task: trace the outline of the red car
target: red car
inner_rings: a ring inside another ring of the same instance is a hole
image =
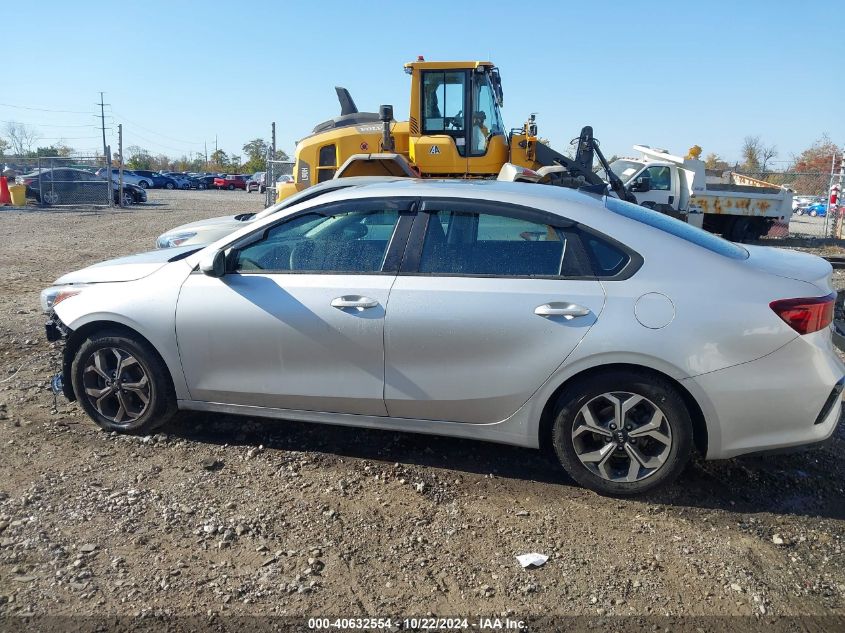
[[[214,178],[213,184],[215,188],[220,189],[224,188],[230,190],[239,189],[246,190],[247,177],[240,175],[230,175],[223,177],[218,177]]]

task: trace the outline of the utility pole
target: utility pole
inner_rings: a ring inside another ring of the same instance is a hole
[[[204,169],[207,170],[208,168],[208,160],[207,143],[208,142],[204,141]]]
[[[101,99],[99,103],[101,109],[101,123],[103,146],[104,154],[106,162],[110,166],[111,162],[107,147],[105,129],[104,106],[104,92],[100,91]]]
[[[265,176],[265,207],[268,207],[276,198],[275,186],[276,180],[275,168],[276,162],[276,122],[271,122],[271,140],[270,155]]]
[[[123,155],[122,132],[122,124],[118,124],[119,157],[119,203],[122,208],[124,206],[123,195],[123,175],[124,159]]]
[[[103,103],[103,93],[100,91],[100,103],[98,104],[100,107],[100,126],[103,131],[103,160],[105,164],[106,172],[106,180],[108,180],[109,187],[106,196],[109,202],[109,206],[112,206],[112,195],[111,162],[111,152],[106,142],[106,118],[105,103]]]

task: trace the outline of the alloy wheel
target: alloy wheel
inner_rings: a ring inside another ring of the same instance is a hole
[[[590,472],[608,481],[627,483],[637,482],[653,475],[665,464],[672,447],[672,429],[663,411],[651,401],[640,395],[628,392],[608,392],[595,397],[580,408],[572,428],[572,442],[577,457]]]
[[[95,350],[86,362],[83,374],[83,384],[86,397],[98,413],[115,425],[128,426],[145,413],[150,402],[151,394],[151,383],[144,368],[133,355],[119,348],[109,347]]]
[[[54,191],[47,191],[42,194],[42,198],[43,202],[49,205],[55,205],[59,203],[60,198],[58,193]]]

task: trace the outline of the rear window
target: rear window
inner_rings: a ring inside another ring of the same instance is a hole
[[[749,255],[748,251],[739,245],[681,221],[653,210],[608,196],[606,200],[606,206],[610,211],[663,231],[721,255],[734,259],[747,259]]]

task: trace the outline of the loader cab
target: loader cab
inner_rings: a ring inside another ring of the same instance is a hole
[[[432,62],[418,61],[406,64],[405,69],[412,77],[412,83],[409,126],[409,153],[411,161],[425,174],[449,176],[477,176],[497,174],[503,163],[508,161],[508,144],[500,109],[503,99],[499,70],[488,62]]]

